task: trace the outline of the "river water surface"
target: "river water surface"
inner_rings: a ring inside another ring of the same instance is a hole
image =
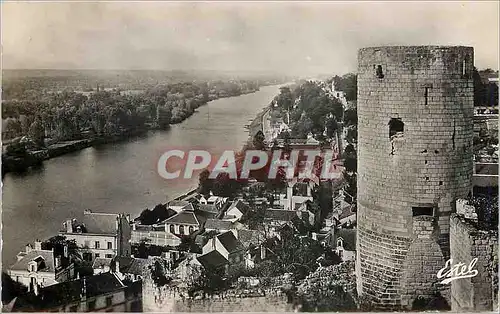
[[[279,91],[279,86],[267,86],[254,93],[228,98],[218,99],[198,108],[198,112],[183,122],[166,131],[152,131],[146,136],[131,139],[123,142],[93,147],[45,161],[43,167],[23,175],[7,174],[4,178],[2,190],[2,236],[3,244],[2,257],[4,270],[15,261],[15,256],[27,243],[31,243],[36,239],[45,239],[57,233],[66,218],[82,218],[85,208],[97,212],[118,213],[129,213],[134,218],[145,208],[152,208],[157,204],[177,196],[197,185],[199,178],[167,180],[160,177],[157,172],[157,163],[159,158],[166,150],[174,148],[188,149],[193,148],[207,148],[218,154],[226,149],[240,149],[249,136],[245,127],[273,98]]]

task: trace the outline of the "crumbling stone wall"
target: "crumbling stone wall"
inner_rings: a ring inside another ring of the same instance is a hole
[[[405,308],[410,309],[417,296],[429,300],[439,294],[449,300],[449,285],[442,285],[436,282],[436,276],[439,270],[444,267],[446,260],[445,260],[441,249],[437,242],[437,238],[439,233],[436,217],[424,216],[418,216],[413,219],[413,240],[410,245],[402,268],[401,291],[401,305]]]
[[[450,221],[450,241],[451,257],[454,263],[464,263],[467,265],[475,258],[479,258],[474,268],[479,272],[476,277],[458,279],[451,282],[451,303],[452,311],[490,311],[494,310],[498,311],[498,230],[487,231],[478,230],[472,220],[466,218],[460,215],[452,214]]]
[[[287,302],[287,298],[286,295],[273,295],[269,296],[245,297],[218,298],[214,298],[202,300],[194,300],[190,299],[182,300],[176,300],[174,310],[176,312],[193,312],[197,313],[210,312],[289,312],[293,311],[292,304]]]
[[[467,196],[471,188],[472,167],[473,107],[473,47],[446,47],[426,46],[422,47],[381,47],[360,49],[358,56],[358,233],[357,246],[357,289],[359,294],[369,298],[379,307],[386,309],[402,307],[402,278],[411,267],[404,263],[412,263],[406,257],[414,239],[413,226],[413,216],[422,214],[422,207],[425,215],[433,217],[436,222],[436,237],[432,241],[438,243],[444,259],[449,258],[449,217],[454,208],[455,199]],[[435,271],[432,264],[424,263],[421,270]],[[424,279],[436,282],[436,277]],[[419,251],[415,247],[412,252]]]

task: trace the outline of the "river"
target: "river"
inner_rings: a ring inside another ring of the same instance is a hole
[[[145,208],[153,208],[156,204],[165,202],[181,194],[191,188],[197,186],[198,178],[167,180],[160,177],[157,172],[157,163],[159,158],[166,150],[174,148],[207,148],[217,154],[226,149],[240,149],[249,136],[245,126],[268,104],[279,91],[279,86],[267,86],[254,93],[211,101],[188,119],[166,131],[151,131],[148,135],[98,147],[93,147],[45,161],[43,167],[23,175],[18,175],[9,173],[4,177],[2,191],[2,236],[3,244],[2,257],[4,269],[15,261],[15,256],[27,243],[31,243],[36,239],[42,240],[57,234],[63,221],[68,218],[81,218],[86,208],[97,212],[118,213],[130,213],[133,219]]]

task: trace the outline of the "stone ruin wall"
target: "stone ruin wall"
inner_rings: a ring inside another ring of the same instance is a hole
[[[436,277],[421,275],[435,272],[445,264],[436,265],[449,257],[449,218],[454,209],[454,199],[466,197],[471,188],[472,167],[473,109],[473,47],[445,47],[423,46],[419,47],[381,47],[361,49],[358,56],[358,182],[357,285],[358,293],[372,300],[378,308],[387,309],[410,308],[413,300],[419,295],[425,296],[437,292],[447,293],[445,288],[436,285]],[[390,138],[391,123],[395,125],[403,123],[403,131]],[[418,289],[412,281],[418,282],[423,287]],[[426,263],[426,255],[433,257]],[[424,220],[418,216],[428,216]]]
[[[453,312],[462,311],[494,311],[498,312],[498,230],[488,231],[478,230],[470,220],[461,215],[453,214],[450,221],[450,241],[451,257],[454,263],[465,263],[467,266],[476,256],[478,260],[474,268],[478,271],[477,276],[470,278],[462,278],[451,282],[451,306]]]

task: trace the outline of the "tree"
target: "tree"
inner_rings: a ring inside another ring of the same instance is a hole
[[[45,250],[54,250],[55,255],[64,255],[65,247],[67,251],[69,260],[78,261],[82,260],[82,257],[80,249],[77,244],[75,240],[69,240],[64,236],[57,235],[48,239],[42,243],[42,248]]]
[[[258,150],[266,150],[265,137],[262,131],[259,130],[254,136],[253,138],[252,145],[253,149]]]
[[[38,116],[33,123],[31,125],[28,132],[28,135],[34,142],[38,147],[42,147],[45,146],[44,141],[45,133],[45,129],[41,120]]]
[[[198,189],[199,193],[203,195],[208,196],[210,192],[213,188],[213,180],[209,178],[210,174],[210,172],[208,169],[204,169],[199,175],[199,182]]]

